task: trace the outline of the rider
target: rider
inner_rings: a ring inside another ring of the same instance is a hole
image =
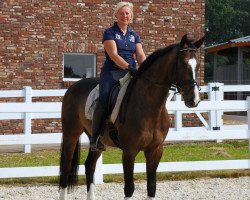
[[[92,151],[96,151],[100,150],[103,151],[106,149],[105,145],[100,142],[99,138],[101,134],[104,124],[106,120],[106,115],[108,104],[109,95],[110,91],[116,82],[118,80],[124,76],[128,72],[129,68],[132,68],[132,71],[136,69],[135,57],[137,61],[139,66],[146,58],[143,50],[140,38],[137,33],[134,32],[129,25],[133,18],[133,4],[128,2],[119,2],[115,8],[114,16],[117,20],[114,25],[104,31],[103,37],[102,41],[104,45],[106,59],[105,60],[104,65],[101,70],[99,88],[99,100],[95,109],[93,118],[92,127],[92,136],[90,140],[90,147]]]

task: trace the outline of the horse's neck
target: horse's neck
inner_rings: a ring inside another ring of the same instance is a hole
[[[174,73],[172,72],[176,71],[174,69],[176,65],[177,59],[177,55],[175,50],[172,51],[164,56],[163,56],[155,61],[151,67],[145,72],[145,76],[149,77],[152,80],[156,81],[160,83],[164,83],[169,86],[170,86],[172,82],[174,77],[173,78]]]
[[[151,80],[152,77],[147,77],[147,79],[138,79],[134,88],[133,94],[140,103],[140,107],[141,106],[145,107],[145,109],[149,109],[152,113],[154,109],[157,113],[157,110],[161,110],[162,108],[160,107],[165,106],[166,101],[169,90],[168,86],[166,85],[161,85],[163,86],[153,83],[155,82],[150,82],[154,80],[153,79]]]
[[[176,57],[174,53],[170,56],[171,55],[164,56],[160,58],[146,71],[141,75],[146,78],[144,78],[138,79],[137,84],[137,90],[141,96],[141,101],[153,108],[154,106],[156,110],[162,109],[163,105],[165,108],[165,103],[168,95],[169,89],[173,80],[173,68],[175,67],[176,63]]]

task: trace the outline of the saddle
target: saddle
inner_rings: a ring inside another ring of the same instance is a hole
[[[132,78],[132,76],[128,73],[116,83],[112,89],[109,96],[108,115],[108,126],[110,138],[113,140],[114,144],[119,147],[118,134],[117,130],[114,126],[114,124],[117,119],[121,106],[127,90],[129,84]],[[93,116],[96,105],[98,101],[99,95],[99,83],[90,93],[87,99],[85,106],[85,117],[90,120],[93,120]],[[125,117],[120,117],[120,121],[122,124],[124,118]],[[127,109],[123,109],[121,110],[125,110]]]

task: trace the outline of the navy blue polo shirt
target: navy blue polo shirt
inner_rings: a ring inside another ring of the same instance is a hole
[[[134,54],[136,50],[135,46],[137,43],[141,43],[141,41],[139,35],[133,31],[130,27],[128,27],[126,35],[123,35],[123,33],[120,29],[116,21],[113,26],[109,28],[104,31],[102,43],[106,40],[114,40],[117,46],[118,55],[119,55],[124,59],[131,65],[135,67],[136,66],[134,56]],[[106,60],[105,60],[103,68],[112,70],[113,69],[118,69],[116,68],[114,63],[109,56],[105,50],[105,52]]]

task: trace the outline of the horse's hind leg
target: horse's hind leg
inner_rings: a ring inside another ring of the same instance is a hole
[[[60,191],[60,200],[65,200],[66,198],[67,190],[66,192],[67,188],[68,187],[72,188],[77,182],[77,176],[79,161],[80,149],[79,138],[80,134],[73,137],[74,134],[70,134],[66,135],[63,135],[63,140],[61,148],[61,152],[60,171],[60,177],[59,186],[61,190]]]
[[[163,146],[161,145],[156,148],[153,148],[144,152],[146,158],[146,162],[147,180],[147,188],[148,198],[146,199],[152,200],[154,199],[156,191],[156,171],[163,153]]]
[[[102,152],[103,151],[90,151],[90,149],[87,158],[85,162],[85,170],[87,186],[87,200],[93,200],[95,199],[94,190],[94,173],[96,168],[96,164],[99,157],[101,156]]]
[[[127,150],[123,150],[122,160],[123,162],[124,177],[125,185],[124,189],[125,199],[130,199],[132,196],[134,192],[134,181],[133,177],[134,171],[134,166],[135,158],[138,152],[130,151],[126,149]]]

